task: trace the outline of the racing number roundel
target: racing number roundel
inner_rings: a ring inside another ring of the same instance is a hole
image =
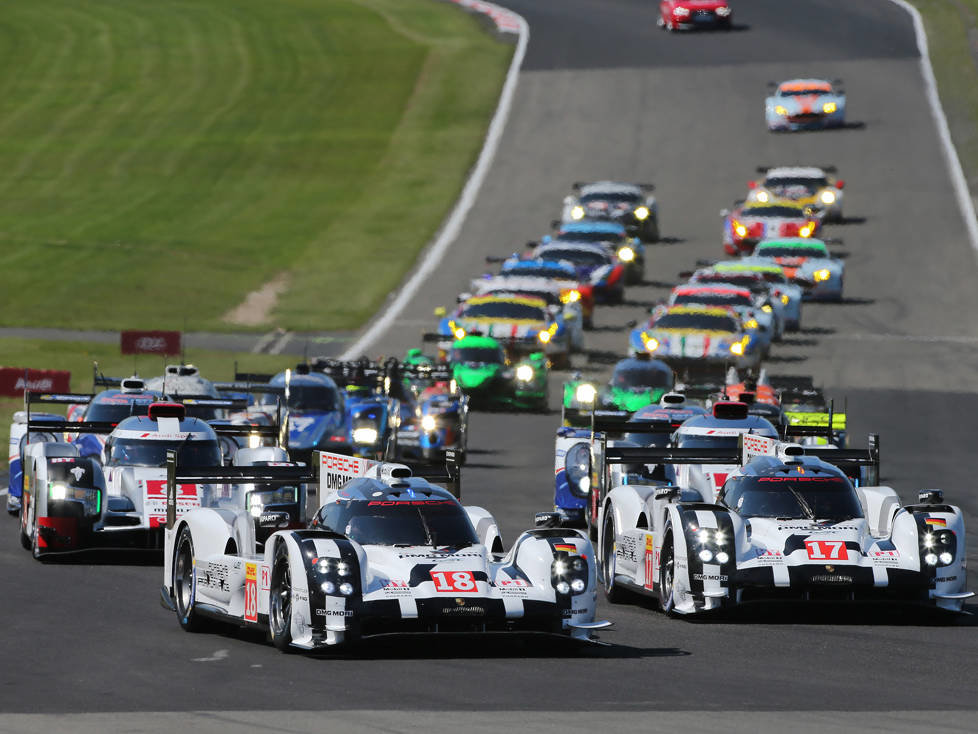
[[[806,540],[805,544],[808,554],[810,560],[826,560],[843,561],[848,559],[845,542],[841,540]]]

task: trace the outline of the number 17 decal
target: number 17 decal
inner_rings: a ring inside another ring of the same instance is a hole
[[[814,560],[849,560],[844,541],[840,540],[806,540],[805,544],[808,554],[809,559]]]

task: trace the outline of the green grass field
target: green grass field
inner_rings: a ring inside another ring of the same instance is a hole
[[[487,34],[473,15],[434,0],[32,0],[5,4],[0,17],[0,289],[5,293],[0,325],[209,330],[234,330],[222,317],[252,291],[284,272],[289,284],[262,330],[273,325],[302,330],[353,329],[369,318],[399,281],[450,209],[479,151],[513,48]]]

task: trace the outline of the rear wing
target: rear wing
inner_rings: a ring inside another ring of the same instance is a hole
[[[24,395],[24,408],[26,416],[27,432],[26,442],[30,442],[29,436],[31,431],[42,424],[38,421],[31,421],[31,405],[68,405],[89,404],[94,397],[92,393],[49,393],[29,391],[25,390]],[[47,432],[62,432],[66,429],[59,427],[69,422],[65,419],[64,421],[45,419],[42,425],[47,426]],[[98,431],[88,431],[93,433]]]
[[[859,477],[862,473],[861,469],[866,469],[866,484],[871,486],[879,482],[880,462],[879,434],[872,433],[868,435],[867,449],[842,449],[831,446],[801,446],[797,444],[783,442],[760,436],[746,435],[742,437],[741,448],[743,453],[741,464],[745,465],[758,456],[773,456],[785,459],[795,456],[812,456],[841,469],[850,477]]]
[[[206,407],[236,411],[246,410],[249,404],[247,400],[238,398],[214,398],[203,396],[195,396],[187,395],[171,394],[166,397],[175,402],[178,402],[188,407]]]
[[[319,482],[319,491],[316,502],[321,507],[323,497],[326,492],[339,488],[352,479],[363,477],[372,477],[388,482],[398,478],[420,477],[437,484],[441,484],[459,500],[461,495],[460,458],[455,449],[448,449],[445,453],[446,463],[444,469],[422,465],[416,466],[400,463],[379,461],[325,452],[316,452],[315,462],[318,466]]]

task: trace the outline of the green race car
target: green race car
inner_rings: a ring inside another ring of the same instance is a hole
[[[541,352],[534,352],[512,363],[507,359],[503,349],[495,339],[483,336],[466,336],[454,342],[448,356],[453,372],[453,377],[459,389],[469,397],[471,408],[512,408],[526,410],[546,410],[547,406],[549,368],[546,355]]]
[[[608,384],[600,388],[592,381],[583,380],[579,377],[564,384],[563,399],[564,425],[582,424],[592,409],[623,411],[633,413],[646,405],[657,403],[665,393],[672,390],[675,380],[673,370],[662,361],[645,358],[626,358],[617,363]]]

